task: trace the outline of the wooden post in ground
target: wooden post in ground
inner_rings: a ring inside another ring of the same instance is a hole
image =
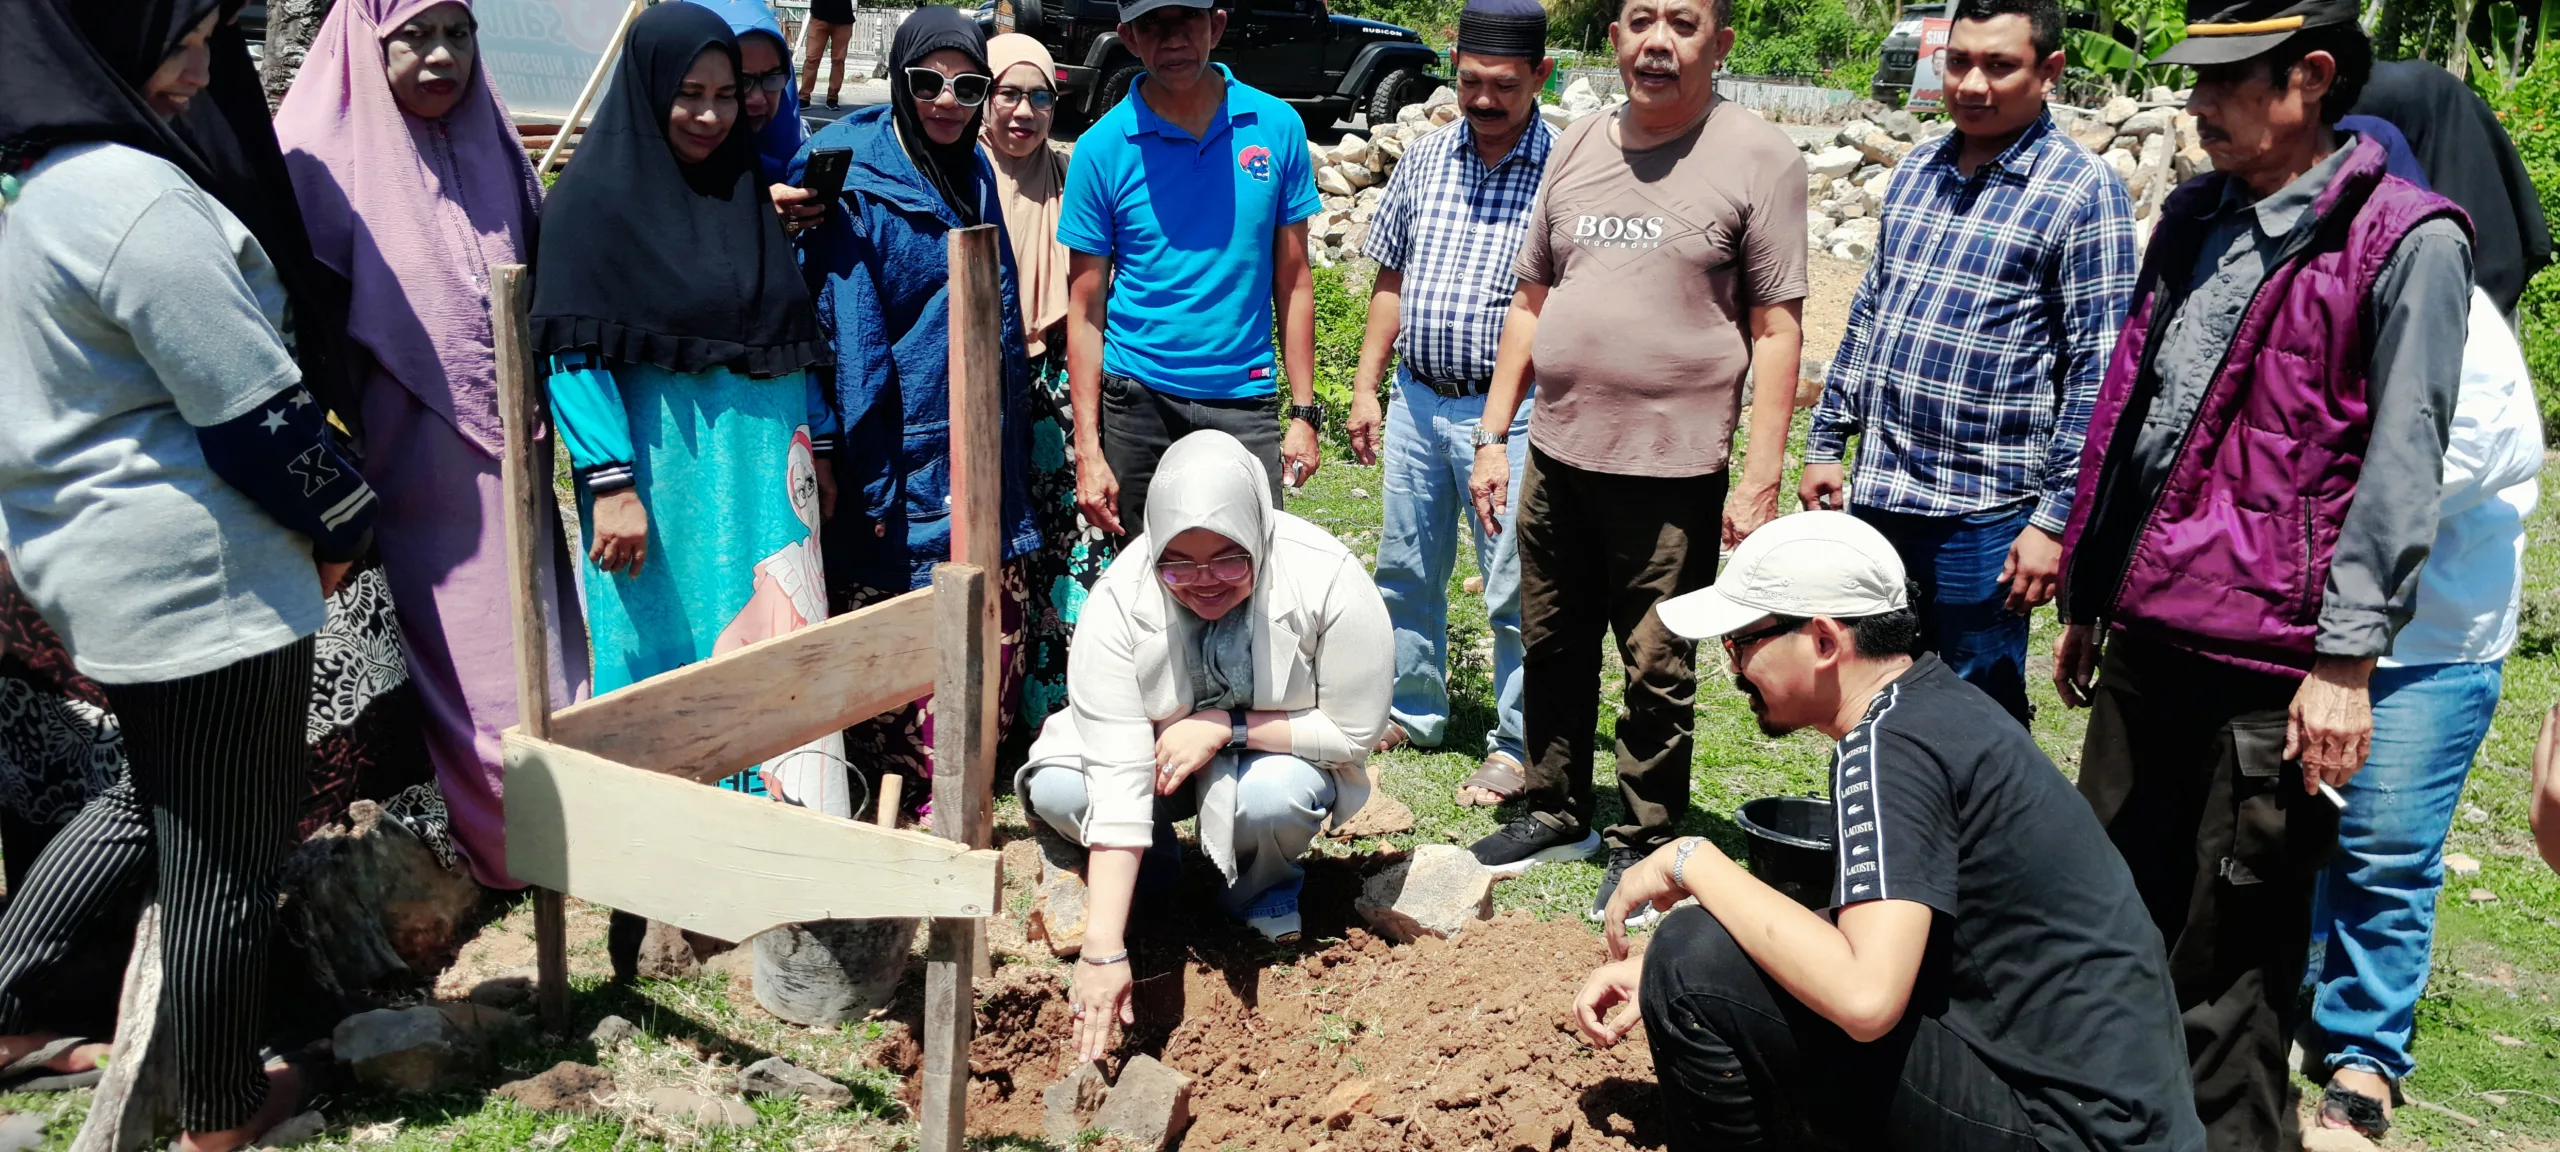
[[[540,434],[543,407],[528,336],[530,287],[525,266],[512,264],[493,268],[491,301],[499,409],[505,436],[502,473],[511,572],[510,612],[514,641],[521,731],[536,738],[550,737],[551,715],[547,613],[552,583],[543,579],[545,544],[559,516],[551,486],[552,440]],[[539,1016],[545,1031],[562,1032],[568,1023],[564,898],[556,891],[538,888],[534,894]]]
[[[151,1145],[168,1115],[171,1091],[169,1046],[160,1027],[163,973],[160,925],[163,911],[156,897],[145,904],[137,923],[134,944],[120,995],[112,1053],[84,1121],[70,1146],[70,1152],[136,1152]]]
[[[562,150],[577,131],[581,121],[617,58],[629,29],[649,0],[631,0],[602,53],[596,66],[585,83],[551,144],[547,147],[536,168],[537,176],[548,173]]]
[[[1002,560],[1000,425],[1003,381],[996,227],[981,226],[952,232],[949,237],[952,562],[936,568],[934,598],[942,663],[935,691],[935,823],[941,836],[976,847],[989,847],[1000,669],[999,571]],[[922,1152],[961,1152],[974,1011],[972,979],[987,968],[982,920],[937,919],[932,926],[927,963],[922,1121]]]

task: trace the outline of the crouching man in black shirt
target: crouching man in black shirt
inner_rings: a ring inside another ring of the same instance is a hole
[[[2157,1149],[2191,1152],[2204,1148],[2160,936],[2089,807],[2006,711],[1918,647],[1905,570],[1883,535],[1844,512],[1809,512],[1780,518],[1744,540],[1713,587],[1659,604],[1663,624],[1685,638],[1722,638],[1736,683],[1771,736],[1813,726],[1838,740],[1831,776],[1839,849],[1832,912],[1814,913],[1751,875],[1700,837],[1677,839],[1625,875],[1606,914],[1612,963],[1591,975],[1576,1004],[1580,1027],[1596,1045],[1613,1045],[1634,1028],[1637,1002],[1657,1068],[1672,1150],[1790,1146],[1920,1149]],[[1667,917],[1643,956],[1629,959],[1623,924],[1630,911],[1697,899]]]

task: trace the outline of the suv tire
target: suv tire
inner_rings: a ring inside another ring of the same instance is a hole
[[[1138,78],[1145,73],[1144,65],[1128,61],[1111,70],[1096,91],[1086,119],[1087,124],[1096,121],[1127,97]]]
[[[1424,101],[1442,85],[1413,68],[1395,68],[1386,73],[1372,89],[1365,106],[1368,124],[1374,128],[1393,122],[1403,106]]]

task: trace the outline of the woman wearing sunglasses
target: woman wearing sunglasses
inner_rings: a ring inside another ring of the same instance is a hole
[[[852,153],[842,196],[818,226],[800,235],[804,270],[833,350],[835,399],[846,433],[833,467],[842,501],[824,533],[824,565],[835,612],[847,611],[927,585],[933,566],[950,555],[948,232],[1002,219],[995,179],[975,145],[992,86],[982,32],[957,8],[925,6],[902,23],[891,45],[891,100],[852,113],[816,134],[796,159],[790,182],[798,184],[812,155],[833,148]],[[1026,588],[1018,560],[1039,544],[1028,501],[1027,370],[1011,252],[999,243],[1004,395],[1002,421],[1003,628],[1011,636],[1021,628]],[[931,774],[930,699],[858,726],[847,734],[852,763],[918,778]],[[1018,684],[1018,644],[1005,644],[1001,715],[1011,717]],[[930,790],[910,786],[904,795],[922,800]]]
[[[1199,847],[1224,877],[1223,910],[1278,944],[1299,936],[1300,856],[1326,821],[1347,822],[1368,800],[1365,756],[1387,729],[1394,652],[1383,601],[1359,559],[1318,525],[1270,507],[1268,478],[1259,459],[1229,433],[1204,429],[1180,439],[1165,453],[1148,495],[1143,528],[1094,586],[1075,635],[1068,705],[1046,723],[1016,784],[1051,871],[1080,870],[1088,887],[1080,956],[1072,982],[1079,1053],[1087,1060],[1108,1052],[1114,1023],[1130,1023],[1127,929],[1145,855],[1150,889],[1172,880],[1177,850],[1171,823],[1197,814]]]
[[[987,46],[994,80],[981,145],[992,170],[1020,284],[1025,339],[1030,360],[1031,466],[1028,489],[1042,539],[1040,548],[1025,559],[1029,592],[1021,708],[1025,724],[1036,726],[1065,702],[1067,650],[1085,597],[1112,557],[1114,538],[1082,519],[1076,500],[1072,418],[1067,389],[1066,340],[1068,250],[1055,239],[1069,157],[1048,144],[1056,107],[1053,58],[1036,39],[1016,32],[992,37]]]

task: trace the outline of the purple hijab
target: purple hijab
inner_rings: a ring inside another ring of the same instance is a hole
[[[541,192],[518,135],[483,68],[475,66],[463,100],[443,120],[424,121],[401,110],[389,85],[381,46],[385,36],[440,0],[338,0],[326,18],[274,121],[317,258],[351,282],[348,332],[388,374],[484,452],[495,458],[503,441],[496,405],[493,338],[488,315],[489,267],[529,261]]]

